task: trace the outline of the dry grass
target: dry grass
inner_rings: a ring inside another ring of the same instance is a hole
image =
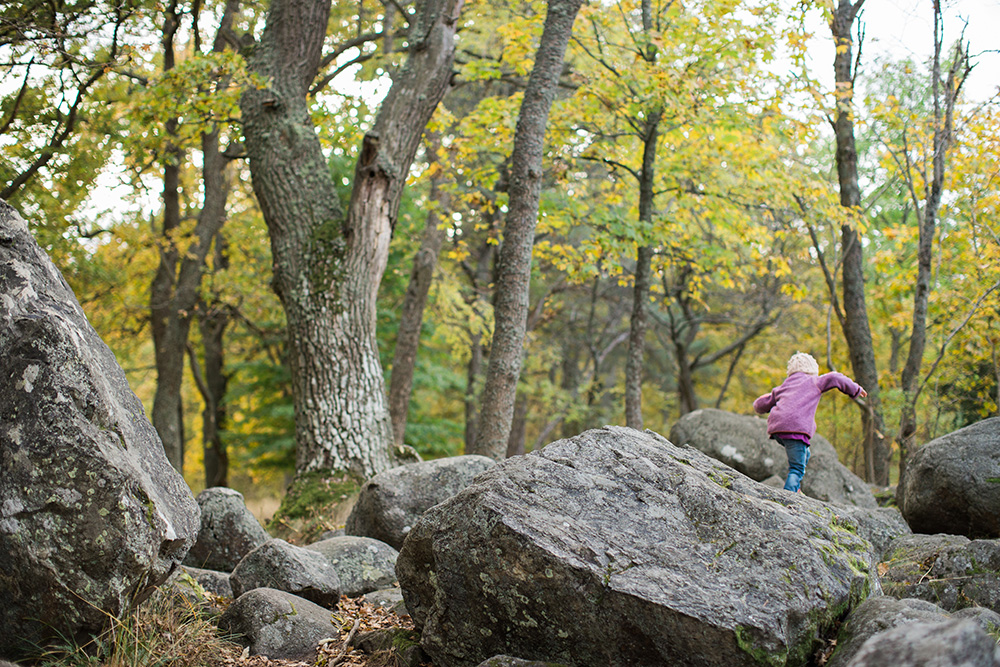
[[[146,602],[122,617],[110,617],[108,630],[83,645],[69,640],[51,647],[43,653],[38,662],[44,667],[159,667],[169,665],[173,667],[210,667],[232,663],[228,661],[240,655],[242,648],[220,636],[207,608],[199,607],[181,595],[159,591]]]
[[[262,656],[251,656],[239,645],[221,636],[213,620],[229,601],[206,594],[205,602],[197,603],[179,594],[159,592],[139,608],[121,618],[112,618],[108,631],[83,646],[69,641],[48,649],[36,663],[41,667],[331,667],[375,667],[372,657],[359,650],[348,647],[346,641],[353,628],[356,634],[374,630],[394,628],[413,629],[412,620],[407,616],[401,617],[383,608],[343,596],[333,614],[331,636],[338,638],[319,646],[315,660],[310,662],[268,659]]]

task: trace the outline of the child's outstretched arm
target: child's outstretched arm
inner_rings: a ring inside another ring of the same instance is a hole
[[[824,392],[836,388],[845,394],[853,398],[866,397],[867,393],[865,389],[848,377],[838,372],[832,372],[820,376],[820,389]]]
[[[759,414],[764,414],[769,412],[777,404],[773,396],[773,392],[761,396],[756,399],[753,404],[754,411]]]

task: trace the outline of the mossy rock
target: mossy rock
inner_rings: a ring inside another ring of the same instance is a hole
[[[363,481],[349,473],[325,470],[311,472],[297,475],[287,489],[280,505],[267,526],[268,532],[273,536],[295,544],[307,544],[318,540],[324,533],[342,528],[356,501]]]
[[[898,507],[896,496],[896,486],[890,486],[888,487],[872,487],[872,490],[879,507]]]

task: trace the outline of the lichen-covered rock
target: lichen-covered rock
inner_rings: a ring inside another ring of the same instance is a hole
[[[27,225],[10,206],[0,200],[0,471],[0,654],[17,656],[55,634],[70,637],[96,631],[149,595],[180,564],[193,542],[199,526],[199,508],[181,476],[169,465],[160,440],[110,350],[91,327],[70,288],[30,235]]]
[[[994,417],[976,423],[931,441],[916,451],[910,458],[899,487],[902,513],[914,532],[929,534],[945,533],[964,535],[971,538],[1000,538],[1000,417]]]
[[[321,553],[289,544],[281,539],[272,539],[249,553],[237,566],[229,577],[234,596],[238,597],[255,588],[271,588],[284,591],[330,608],[335,607],[341,595],[341,585],[337,571]]]
[[[1000,667],[1000,649],[992,638],[973,620],[948,619],[943,621],[910,623],[901,625],[873,636],[866,642],[850,662],[847,667],[974,667]]]
[[[337,636],[338,628],[334,627],[332,612],[310,601],[283,591],[267,588],[257,588],[241,595],[225,611],[219,621],[220,629],[247,646],[251,655],[262,655],[275,660],[300,660],[312,662],[316,658],[317,646],[324,639]]]
[[[971,606],[982,606],[1000,613],[1000,540],[970,540],[964,536],[911,534],[893,540],[886,552],[886,560],[879,565],[884,593],[899,598],[917,598],[930,601],[949,611],[954,611]]]
[[[230,573],[245,555],[271,538],[246,506],[243,496],[237,491],[224,487],[212,487],[202,491],[196,498],[201,511],[201,523],[197,538],[184,561],[189,566]]]
[[[229,598],[233,597],[232,587],[229,580],[230,576],[228,572],[222,572],[188,566],[182,566],[179,571],[186,575],[207,591],[217,596]]]
[[[868,598],[852,612],[842,626],[838,635],[836,649],[826,666],[830,667],[845,667],[858,652],[868,639],[880,633],[904,624],[918,622],[937,622],[950,618],[945,610],[932,603],[917,599],[899,599],[883,596]]]
[[[351,536],[339,536],[317,542],[304,547],[324,555],[337,572],[340,581],[342,594],[351,597],[357,597],[369,592],[392,586],[396,582],[395,565],[398,554],[397,550],[381,541],[370,538]]]
[[[732,467],[755,480],[764,482],[776,475],[783,483],[788,471],[787,456],[783,447],[767,435],[765,420],[758,417],[741,415],[717,409],[700,409],[684,415],[671,427],[670,440],[679,445],[688,445]],[[835,448],[818,433],[811,440],[811,456],[802,485],[802,493],[810,497],[840,505],[876,508],[878,504],[868,485],[840,463]]]
[[[408,536],[396,564],[405,603],[422,635],[422,645],[440,667],[473,665],[499,654],[584,666],[629,665],[805,665],[818,642],[829,633],[840,618],[878,588],[871,544],[856,535],[856,526],[819,501],[765,487],[693,449],[676,447],[654,433],[608,426],[548,445],[526,456],[511,458],[482,474],[465,491],[425,512]]]
[[[889,550],[892,541],[898,537],[913,534],[897,508],[893,507],[882,507],[874,509],[848,506],[838,510],[838,515],[849,519],[857,525],[858,534],[872,544],[879,559]]]
[[[453,496],[470,484],[474,477],[497,463],[487,456],[466,455],[404,465],[379,473],[365,483],[346,523],[345,530],[348,535],[362,536],[380,540],[398,550],[415,521],[427,509]]]

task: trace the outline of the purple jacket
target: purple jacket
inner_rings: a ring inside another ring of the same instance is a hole
[[[753,405],[755,412],[759,414],[770,413],[767,422],[767,434],[784,433],[801,433],[811,438],[816,432],[815,413],[822,393],[835,388],[852,397],[856,397],[861,391],[860,386],[842,373],[832,372],[818,376],[797,372],[788,376],[782,384],[771,392],[756,399]]]

